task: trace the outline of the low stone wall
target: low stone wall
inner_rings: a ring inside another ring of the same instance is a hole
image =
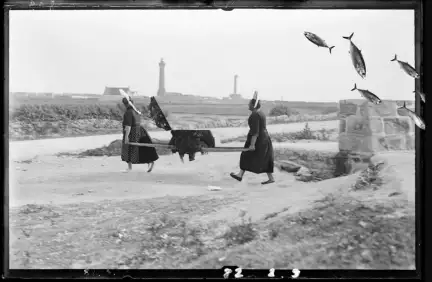
[[[401,111],[397,110],[399,104],[395,101],[384,101],[379,105],[375,105],[363,99],[340,100],[340,109],[339,116],[340,120],[339,137],[339,151],[344,152],[369,153],[392,150],[415,150],[415,126],[412,120]],[[415,105],[412,101],[407,101],[407,107]]]

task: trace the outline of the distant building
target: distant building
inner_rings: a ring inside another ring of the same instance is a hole
[[[12,92],[11,94],[15,97],[28,97],[29,95],[29,93],[25,92]]]
[[[37,95],[36,96],[40,97],[44,97],[53,98],[53,93],[49,92],[39,92],[35,94]]]
[[[229,97],[230,99],[235,100],[243,100],[244,98],[239,94],[230,94]]]
[[[174,92],[163,92],[165,93],[161,96],[183,96],[183,95],[182,93]]]

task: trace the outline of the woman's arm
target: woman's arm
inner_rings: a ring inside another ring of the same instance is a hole
[[[254,148],[255,146],[255,144],[259,134],[259,122],[260,122],[258,114],[254,113],[253,113],[250,118],[250,129],[249,133],[251,136],[251,140],[250,147]]]
[[[258,135],[254,135],[251,137],[251,141],[250,146],[255,147],[255,145]]]
[[[125,126],[125,144],[128,144],[129,142],[129,135],[131,130],[131,126]]]
[[[129,110],[127,110],[124,116],[124,120],[123,123],[125,127],[125,144],[128,144],[129,142],[129,136],[131,129],[131,128],[133,121],[133,115],[131,111]]]

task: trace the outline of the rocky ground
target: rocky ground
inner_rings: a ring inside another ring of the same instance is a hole
[[[135,166],[132,173],[121,173],[125,166],[117,157],[97,157],[45,156],[10,164],[10,268],[211,268],[234,264],[246,268],[351,268],[413,269],[415,252],[414,219],[414,155],[401,152],[373,157],[372,164],[385,163],[374,173],[359,173],[315,182],[298,181],[294,173],[275,170],[276,183],[266,186],[259,185],[266,176],[247,174],[241,183],[229,178],[229,172],[238,170],[238,153],[223,153],[200,156],[193,162],[181,163],[177,155],[162,155],[151,174],[146,172],[147,166]]]

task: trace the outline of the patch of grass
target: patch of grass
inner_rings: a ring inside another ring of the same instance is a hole
[[[298,114],[298,112],[289,108],[285,105],[277,105],[270,110],[269,115],[270,116],[280,116],[284,115],[289,116],[293,114]]]
[[[108,201],[57,206],[31,205],[17,209],[11,209],[10,218],[11,239],[20,237],[11,241],[11,268],[18,268],[148,268],[219,268],[225,265],[239,265],[243,268],[258,268],[375,269],[413,269],[415,262],[415,226],[414,205],[409,205],[399,197],[380,202],[373,200],[366,202],[345,194],[328,194],[300,213],[267,216],[262,220],[254,222],[245,219],[246,213],[240,214],[241,222],[227,226],[221,236],[217,235],[218,226],[211,222],[190,221],[191,218],[199,218],[213,212],[219,207],[233,204],[238,201],[237,195],[228,194],[218,198],[211,196],[183,197],[165,197],[147,200]],[[48,220],[43,215],[50,212],[58,214]],[[224,244],[217,246],[219,239]]]
[[[323,199],[308,210],[296,214],[286,215],[270,222],[263,221],[256,225],[258,232],[267,232],[267,238],[259,238],[247,244],[230,248],[223,262],[218,261],[217,256],[206,256],[189,265],[194,268],[219,268],[225,265],[240,265],[244,268],[262,268],[337,269],[413,269],[415,264],[415,225],[414,206],[408,206],[400,204],[369,202],[362,202],[350,197],[333,196]]]
[[[356,183],[352,185],[352,189],[355,190],[363,190],[369,188],[376,190],[383,184],[383,180],[380,174],[381,171],[383,167],[384,163],[379,163],[377,164],[369,164],[368,168],[363,171],[362,172],[357,179]]]
[[[264,220],[265,220],[276,217],[277,216],[281,213],[285,212],[285,211],[289,210],[290,207],[287,207],[278,212],[274,212],[266,215],[264,218]]]
[[[234,203],[238,201],[237,195],[228,195],[218,198],[212,196],[180,197],[164,197],[146,200],[105,201],[92,203],[71,204],[58,206],[38,205],[31,205],[21,208],[15,208],[10,210],[11,254],[11,268],[80,268],[178,268],[213,250],[204,243],[205,236],[213,235],[213,231],[189,222],[192,217],[201,216],[213,212],[216,208]],[[55,217],[49,212],[56,213]],[[50,219],[44,215],[51,215]]]
[[[328,141],[336,141],[337,137],[336,133],[337,129],[330,129],[332,130],[322,128],[321,130],[312,131],[306,122],[304,129],[300,131],[296,132],[289,132],[275,133],[271,134],[271,138],[273,142],[292,142],[298,140],[307,140]],[[246,142],[246,136],[240,136],[233,138],[229,138],[221,140],[221,143],[240,142]]]
[[[290,116],[282,115],[284,116],[268,117],[267,120],[267,124],[271,125],[272,124],[285,124],[302,122],[315,121],[324,121],[337,120],[338,118],[338,113],[324,114],[319,115],[307,114],[303,113],[303,114],[292,115]]]
[[[256,237],[258,233],[257,232],[250,218],[246,221],[243,216],[241,219],[241,223],[229,226],[229,230],[223,235],[223,237],[226,242],[227,246],[240,245],[253,241]]]
[[[22,163],[29,164],[33,163],[34,159],[33,157],[33,159],[29,159],[20,161],[16,161],[16,163]]]

